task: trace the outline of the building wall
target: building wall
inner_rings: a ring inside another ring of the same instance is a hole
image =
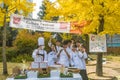
[[[106,36],[107,40],[107,46],[110,47],[120,47],[120,35],[116,34],[112,36],[108,35]]]
[[[107,40],[107,53],[115,55],[120,55],[120,35],[116,34],[112,36],[108,35],[106,36]]]

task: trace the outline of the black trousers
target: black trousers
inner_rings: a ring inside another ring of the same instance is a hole
[[[80,70],[80,74],[83,80],[88,80],[88,78],[86,70]]]

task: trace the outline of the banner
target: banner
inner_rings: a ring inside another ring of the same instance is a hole
[[[104,35],[98,35],[90,34],[89,37],[89,51],[92,52],[106,52],[107,51],[106,46],[106,36]]]
[[[37,20],[23,17],[24,16],[13,14],[12,16],[11,14],[10,21],[10,27],[19,28],[28,29],[36,31],[40,31],[53,32],[54,32],[69,33],[70,31],[70,23],[68,22],[50,22],[41,20]]]

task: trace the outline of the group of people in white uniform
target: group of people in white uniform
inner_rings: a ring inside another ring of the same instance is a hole
[[[43,37],[39,37],[38,42],[39,47],[33,51],[32,57],[35,58],[38,56],[41,56],[41,61],[47,61],[49,66],[54,65],[63,65],[65,67],[74,67],[80,69],[80,75],[82,76],[83,80],[88,80],[87,74],[86,71],[86,67],[85,58],[86,60],[88,56],[87,55],[86,50],[85,52],[85,48],[82,44],[81,46],[81,43],[77,41],[76,43],[72,43],[74,42],[71,40],[66,40],[61,43],[58,39],[55,44],[55,45],[51,42],[51,38],[48,43],[48,44],[51,50],[51,51],[47,53],[46,49],[45,51],[44,49],[45,45],[44,47],[44,39]]]

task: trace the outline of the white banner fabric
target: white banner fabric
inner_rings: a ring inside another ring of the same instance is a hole
[[[19,28],[28,29],[36,31],[40,31],[53,32],[70,33],[68,32],[70,32],[70,23],[68,22],[50,22],[41,20],[37,20],[28,18],[26,18],[23,16],[15,14],[13,14],[12,16],[11,14],[10,23],[10,27]]]

